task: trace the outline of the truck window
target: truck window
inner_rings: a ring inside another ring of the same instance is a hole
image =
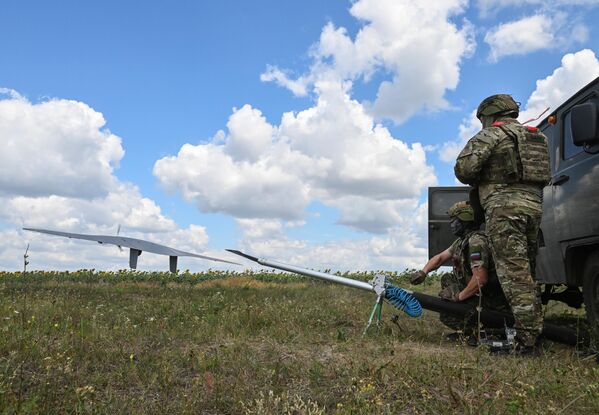
[[[447,217],[447,211],[453,204],[464,200],[468,200],[468,195],[469,187],[464,187],[454,191],[436,192],[432,193],[429,202],[432,208],[430,212],[434,217]]]
[[[575,146],[572,139],[571,118],[571,111],[568,111],[563,118],[563,127],[562,156],[563,160],[569,159],[575,156],[583,151],[582,147]]]

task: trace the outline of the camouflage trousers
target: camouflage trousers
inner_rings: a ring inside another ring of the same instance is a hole
[[[541,217],[541,210],[511,206],[497,206],[485,211],[486,221],[486,231],[491,243],[497,276],[514,316],[517,337],[525,346],[533,346],[543,327],[543,320],[540,296],[540,287],[534,280],[535,259],[537,251],[537,238]]]
[[[471,334],[476,330],[477,320],[475,309],[471,314],[463,317],[457,317],[453,315],[444,313],[440,313],[439,317],[441,322],[448,327],[454,330],[463,332],[466,334]],[[491,310],[509,313],[510,307],[501,289],[491,294],[486,292],[482,297],[480,301],[481,305],[484,310]],[[452,293],[456,294],[463,290],[466,286],[465,282],[461,281],[454,273],[443,274],[441,281],[441,286],[442,290],[448,288],[450,289]],[[471,305],[475,307],[479,305],[479,296],[475,296],[461,302],[462,303]]]

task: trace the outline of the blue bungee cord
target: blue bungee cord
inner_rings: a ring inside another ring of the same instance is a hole
[[[411,317],[419,317],[422,313],[422,307],[419,301],[409,292],[401,288],[389,284],[385,289],[385,297],[391,304]]]

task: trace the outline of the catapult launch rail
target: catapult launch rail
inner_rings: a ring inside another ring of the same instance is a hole
[[[375,292],[375,289],[373,285],[367,282],[352,279],[335,275],[307,269],[267,259],[255,257],[241,252],[237,250],[227,249],[230,252],[239,255],[257,263],[277,269],[316,278],[323,280],[332,282],[368,291]]]
[[[227,249],[228,251],[260,264],[277,269],[311,277],[335,283],[376,293],[382,301],[386,289],[390,289],[391,285],[386,283],[384,276],[377,276],[370,283],[295,266],[268,259],[255,257],[236,250]],[[473,318],[478,318],[476,308],[468,304],[451,302],[437,297],[405,289],[401,289],[419,301],[422,308],[439,313],[445,313],[464,318],[468,317]],[[586,340],[578,336],[576,331],[570,328],[544,322],[543,334],[547,339],[569,345],[576,345]],[[482,310],[480,314],[481,323],[490,328],[502,328],[506,326],[511,327],[514,323],[514,315],[491,310]]]

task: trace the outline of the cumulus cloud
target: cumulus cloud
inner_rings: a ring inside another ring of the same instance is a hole
[[[24,226],[58,230],[79,233],[115,235],[118,225],[122,225],[121,235],[148,240],[183,250],[200,253],[208,248],[209,237],[204,227],[193,224],[183,229],[178,227],[173,220],[164,216],[155,202],[140,195],[138,189],[130,184],[120,184],[118,188],[105,197],[89,200],[56,196],[38,197],[18,196],[0,199],[0,223],[7,228],[0,230],[0,269],[19,269],[26,244],[31,243],[31,266],[35,269],[76,269],[81,268],[122,269],[128,267],[128,250],[119,251],[116,246],[105,246],[86,241],[74,240],[29,232],[20,229]],[[139,262],[139,269],[168,269],[168,259],[163,256],[145,253]],[[200,260],[186,259],[180,263],[180,268],[204,269],[210,267],[218,267],[217,263]],[[215,257],[224,257],[223,253],[214,253]]]
[[[259,219],[251,220],[237,220],[243,232],[243,237],[239,244],[241,249],[254,255],[314,269],[339,271],[354,270],[397,270],[402,271],[407,268],[421,267],[427,260],[426,238],[427,206],[426,202],[412,209],[409,216],[402,217],[401,222],[384,235],[351,240],[334,241],[318,244],[312,244],[307,241],[289,238],[284,231],[290,224],[284,221]]]
[[[568,98],[580,89],[593,80],[599,75],[599,61],[593,51],[588,49],[583,49],[581,51],[564,55],[561,61],[561,66],[554,70],[552,74],[536,82],[536,88],[528,99],[525,106],[525,110],[521,112],[519,119],[523,121],[537,117],[545,108],[549,107],[555,109]]]
[[[557,13],[553,14],[541,13],[514,21],[501,24],[491,29],[485,36],[485,41],[491,48],[489,60],[496,61],[503,57],[513,55],[522,55],[544,49],[564,48],[575,43],[582,43],[588,39],[588,30],[586,26],[564,13]]]
[[[467,21],[454,22],[463,12],[468,2],[460,0],[438,0],[425,4],[404,0],[359,0],[352,3],[350,13],[363,24],[357,34],[351,36],[346,29],[330,23],[323,28],[319,40],[309,49],[313,62],[307,73],[294,76],[291,72],[270,65],[260,78],[288,88],[295,96],[312,96],[315,104],[299,112],[285,112],[279,122],[267,121],[260,110],[249,105],[233,110],[225,131],[219,131],[210,141],[184,145],[176,155],[165,157],[155,163],[154,174],[166,191],[177,192],[204,212],[221,212],[235,217],[242,236],[239,247],[260,256],[274,257],[294,263],[339,269],[416,266],[426,259],[426,211],[419,202],[423,189],[436,183],[435,171],[427,162],[423,145],[404,143],[376,120],[387,118],[399,123],[422,109],[433,110],[446,107],[445,92],[456,87],[459,80],[459,65],[474,50],[473,29]],[[290,238],[288,229],[305,219],[306,207],[315,202],[334,208],[339,214],[338,224],[365,232],[360,239],[319,244]],[[359,102],[351,97],[355,82],[370,82],[380,74],[384,80],[371,102]]]
[[[308,93],[308,85],[310,81],[307,77],[302,77],[295,79],[290,78],[289,74],[277,67],[271,65],[267,65],[267,69],[260,77],[261,81],[266,82],[273,82],[291,91],[296,96],[306,96]]]
[[[142,197],[137,187],[133,185],[120,183],[119,186],[102,198],[90,199],[71,198],[54,195],[42,197],[16,196],[5,198],[0,198],[0,219],[10,223],[23,226],[47,228],[57,228],[65,231],[78,232],[76,231],[104,232],[109,231],[119,224],[131,230],[145,232],[164,232],[173,231],[177,228],[174,221],[162,215],[160,208],[155,202],[147,198]]]
[[[1,92],[9,97],[0,101],[0,137],[2,148],[0,155],[0,194],[8,195],[39,196],[55,195],[84,198],[91,198],[105,195],[117,184],[112,170],[117,167],[124,154],[120,138],[106,130],[104,117],[85,104],[77,101],[55,99],[33,104],[15,91],[5,89]]]
[[[410,146],[393,137],[387,129],[375,123],[362,106],[348,96],[348,85],[330,81],[317,84],[318,98],[316,104],[305,111],[284,114],[279,125],[266,129],[274,133],[270,144],[253,163],[242,154],[230,154],[229,140],[232,132],[219,134],[210,142],[183,146],[178,155],[164,158],[155,163],[154,174],[167,189],[181,192],[186,199],[198,205],[201,209],[233,215],[241,231],[240,248],[255,255],[322,269],[402,269],[421,265],[426,259],[426,206],[418,203],[422,189],[437,182],[432,167],[427,164],[424,150],[421,145]],[[366,234],[359,239],[317,244],[287,236],[289,228],[303,226],[304,208],[315,200],[339,210],[339,224],[378,235],[373,237]],[[250,125],[264,119],[261,112],[246,106],[244,118]],[[280,186],[267,180],[286,180]],[[236,110],[231,116],[235,120],[240,110]]]
[[[271,143],[274,132],[274,128],[268,123],[259,110],[255,109],[248,105],[244,105],[240,110],[234,110],[234,116],[230,117],[227,125],[229,132],[229,136],[226,143],[227,149],[227,153],[237,161],[242,161],[255,162],[263,152]]]
[[[555,69],[552,74],[536,82],[536,87],[521,110],[519,118],[521,122],[536,118],[548,107],[555,109],[571,96],[599,75],[599,62],[594,52],[588,49],[584,49],[578,52],[564,55],[561,61],[561,66]],[[439,150],[439,158],[446,162],[454,162],[457,156],[468,140],[481,129],[481,125],[476,116],[476,108],[464,119],[459,128],[458,138],[443,144]]]
[[[402,224],[405,217],[412,217],[413,212],[417,205],[417,199],[382,200],[381,201],[367,197],[347,195],[348,196],[342,196],[332,201],[331,205],[337,208],[341,214],[339,224],[346,225],[359,230],[365,230],[372,233],[384,233]]]
[[[315,86],[318,96],[315,106],[298,113],[286,112],[278,126],[270,126],[259,111],[248,106],[234,112],[229,119],[229,134],[207,143],[183,146],[177,155],[164,158],[156,162],[153,173],[167,190],[179,192],[203,211],[227,213],[235,217],[248,219],[265,218],[288,220],[302,219],[306,205],[316,200],[341,210],[341,223],[369,232],[384,232],[393,225],[406,206],[414,207],[423,188],[437,182],[432,167],[427,165],[425,151],[419,143],[410,146],[392,136],[388,129],[376,124],[360,103],[350,98],[347,84],[333,81],[321,81]],[[260,152],[254,152],[254,145],[232,146],[231,142],[238,139],[238,133],[230,129],[234,124],[239,132],[257,124],[264,132],[259,139],[250,137],[249,141],[260,147]],[[270,133],[269,143],[259,141]]]
[[[276,219],[237,219],[236,221],[242,230],[246,238],[253,239],[265,239],[283,236],[283,221]]]
[[[454,163],[457,157],[457,156],[464,147],[468,140],[476,134],[481,128],[481,123],[476,117],[476,109],[474,109],[467,117],[463,119],[459,127],[458,139],[446,142],[442,145],[438,152],[439,157],[442,161]]]
[[[124,154],[120,138],[106,130],[104,116],[84,103],[70,100],[54,99],[33,103],[13,90],[2,88],[0,92],[0,139],[3,150],[0,154],[0,267],[4,269],[19,269],[22,265],[22,256],[27,243],[31,243],[31,266],[35,268],[73,269],[83,267],[109,269],[126,268],[128,252],[119,252],[116,247],[102,247],[95,243],[76,241],[23,231],[22,226],[46,228],[81,233],[115,234],[119,223],[123,228],[121,234],[153,241],[196,253],[206,248],[209,240],[206,228],[192,224],[183,230],[170,218],[166,217],[154,201],[142,195],[138,187],[130,183],[122,182],[113,174]],[[164,257],[148,254],[140,262],[141,269],[168,269]],[[197,270],[217,264],[196,261],[191,263]],[[260,134],[266,133],[254,123],[255,135],[250,139],[258,141]],[[237,132],[236,147],[245,137],[231,124],[230,129]],[[251,154],[251,148],[243,151]]]
[[[297,176],[289,172],[275,160],[261,158],[257,163],[250,163],[246,161],[236,162],[231,155],[226,152],[227,147],[212,143],[194,146],[189,144],[182,147],[177,156],[166,157],[156,162],[154,169],[154,174],[168,191],[180,191],[186,200],[195,203],[204,212],[221,212],[240,218],[273,217],[288,219],[298,219],[302,217],[304,209],[308,202],[308,189]]]
[[[365,24],[353,39],[345,28],[329,23],[323,29],[319,40],[310,51],[315,61],[309,73],[293,80],[283,71],[270,65],[261,79],[273,81],[292,90],[298,96],[324,79],[336,78],[341,81],[369,80],[377,72],[388,75],[388,79],[381,83],[375,99],[367,105],[376,118],[387,118],[400,123],[421,109],[435,110],[446,107],[445,92],[456,88],[459,80],[460,62],[473,52],[475,45],[472,26],[464,19],[460,28],[452,19],[462,14],[467,4],[466,0],[434,0],[426,3],[403,0],[358,0],[351,6],[350,13]]]
[[[128,269],[129,249],[120,250],[114,245],[101,245],[94,242],[68,239],[10,228],[0,231],[0,268],[5,269],[17,269],[22,268],[23,255],[26,245],[30,245],[28,269],[41,269],[72,270],[84,268],[92,268],[106,270]],[[205,228],[197,225],[190,225],[189,227],[162,233],[137,232],[123,227],[120,234],[125,236],[143,239],[191,252],[203,252],[209,255],[226,259],[232,259],[223,252],[207,252],[208,236]],[[138,270],[168,270],[168,257],[149,253],[142,253],[138,263]],[[178,266],[181,270],[187,268],[197,270],[212,268],[230,267],[219,263],[205,260],[181,257]],[[98,232],[105,234],[115,234],[117,225],[110,227],[98,227],[91,224],[84,233]]]

